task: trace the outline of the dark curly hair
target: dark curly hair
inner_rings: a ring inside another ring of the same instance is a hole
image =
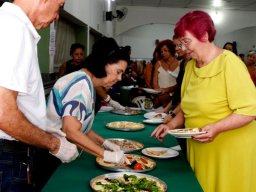
[[[93,45],[91,54],[85,59],[84,67],[88,69],[95,77],[100,78],[105,77],[106,75],[105,66],[108,64],[112,64],[116,63],[121,60],[126,61],[128,64],[130,60],[129,52],[125,48],[121,47],[119,47],[115,40],[113,38],[103,37],[100,39]]]
[[[84,51],[85,48],[84,45],[83,45],[79,43],[73,43],[70,48],[70,55],[71,57],[73,53],[74,53],[76,49],[80,48]]]
[[[163,40],[159,42],[156,48],[156,50],[158,54],[158,57],[159,55],[161,59],[161,49],[163,46],[167,46],[168,49],[172,56],[176,56],[175,55],[176,50],[175,52],[175,46],[172,40],[169,39]]]

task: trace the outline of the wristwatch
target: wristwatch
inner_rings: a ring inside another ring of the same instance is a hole
[[[177,115],[171,110],[170,109],[169,113],[173,118]]]

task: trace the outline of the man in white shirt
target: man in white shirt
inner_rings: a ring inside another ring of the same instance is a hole
[[[67,141],[64,133],[55,129],[48,128],[46,122],[46,106],[42,80],[41,78],[37,55],[37,44],[40,39],[37,30],[48,27],[47,26],[53,21],[59,18],[59,8],[64,5],[64,0],[14,0],[13,3],[4,3],[0,9],[0,71],[0,159],[1,187],[0,191],[33,191],[33,182],[31,179],[31,169],[34,164],[30,154],[33,146],[46,149],[63,162],[69,162],[75,159],[78,153],[75,145]]]

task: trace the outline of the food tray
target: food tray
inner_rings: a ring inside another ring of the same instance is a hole
[[[118,179],[123,178],[124,173],[125,174],[131,176],[129,175],[134,175],[139,178],[146,178],[148,179],[156,182],[158,187],[160,187],[160,188],[159,192],[166,192],[167,190],[167,186],[165,182],[156,177],[146,174],[139,173],[125,172],[120,172],[118,173],[110,173],[101,175],[96,177],[92,179],[91,178],[90,184],[91,188],[95,191],[99,191],[99,190],[104,192],[104,190],[103,190],[96,185],[97,182],[101,182],[108,183],[108,181],[104,179],[106,178],[111,179]]]
[[[121,147],[121,150],[125,152],[126,153],[128,153],[140,150],[144,148],[144,145],[140,142],[132,140],[119,138],[109,138],[108,140]]]
[[[129,109],[121,110],[112,110],[111,112],[115,114],[122,115],[138,115],[142,113],[142,111],[141,110],[137,110],[131,109],[127,108]]]
[[[112,122],[106,123],[106,127],[110,129],[121,131],[137,131],[141,130],[145,128],[145,125],[141,123],[132,122],[128,121],[114,121],[116,122]]]

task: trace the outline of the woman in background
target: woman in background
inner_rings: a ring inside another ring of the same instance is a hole
[[[83,66],[84,58],[84,51],[85,47],[81,44],[79,43],[75,43],[71,45],[70,50],[70,55],[72,58],[73,59],[69,60],[61,65],[60,70],[59,68],[58,78],[62,77],[62,76],[70,73],[76,71],[80,70]]]
[[[181,109],[174,119],[166,125],[161,125],[155,129],[151,135],[156,137],[161,141],[169,129],[174,129],[180,126],[184,123],[186,128],[200,128],[204,133],[199,135],[195,135],[192,139],[187,139],[187,154],[190,165],[194,171],[199,182],[205,192],[232,192],[237,191],[242,192],[252,192],[256,191],[256,168],[255,164],[256,160],[256,124],[255,120],[256,114],[256,92],[255,87],[251,80],[246,67],[242,61],[234,54],[218,47],[213,43],[216,32],[212,19],[206,12],[200,11],[194,11],[188,13],[180,19],[175,28],[175,35],[179,40],[181,45],[192,58],[187,64],[182,84],[181,105]]]
[[[226,42],[223,47],[223,49],[229,50],[230,51],[237,55],[238,53],[237,52],[236,43]]]
[[[171,100],[172,95],[175,90],[176,90],[177,86],[176,78],[177,78],[180,69],[179,66],[179,61],[176,59],[175,54],[175,46],[171,39],[170,41],[168,38],[168,40],[164,40],[160,42],[157,46],[158,55],[159,57],[157,63],[156,62],[153,78],[153,89],[157,89],[157,90],[161,91],[161,93],[157,95],[157,96],[154,101],[154,107],[158,107],[161,106],[165,107]]]

